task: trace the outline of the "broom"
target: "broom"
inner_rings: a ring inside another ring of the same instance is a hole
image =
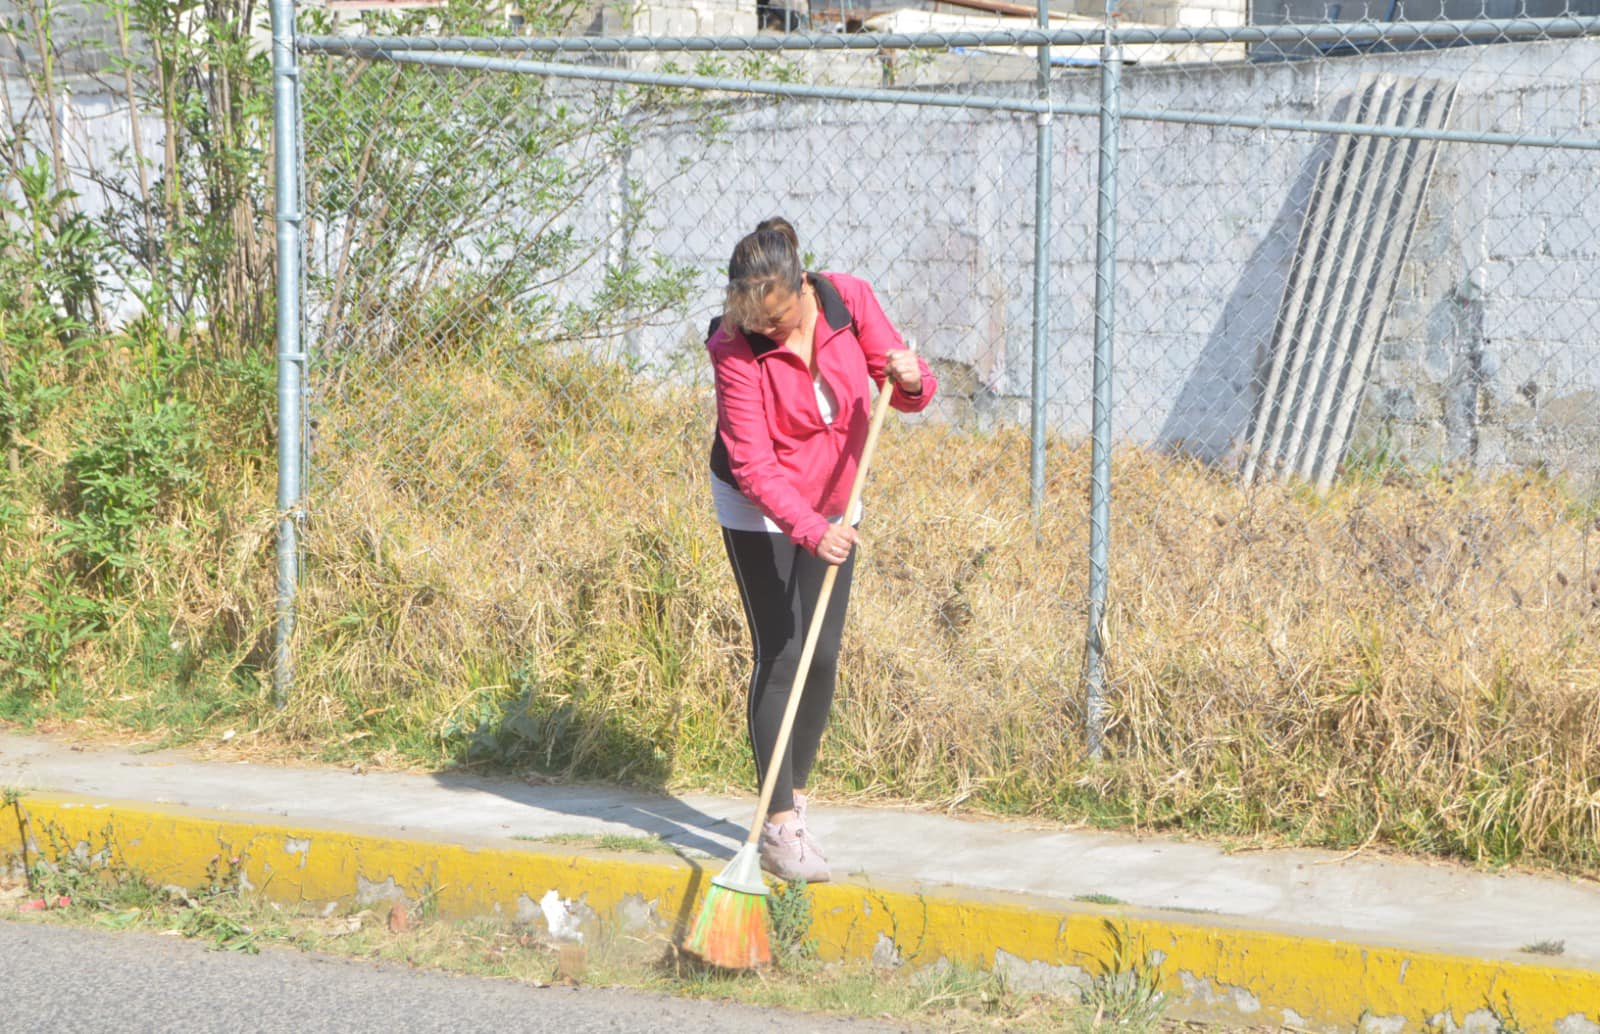
[[[778,761],[786,749],[839,567],[830,564],[824,575],[759,800],[748,838],[730,862],[713,880],[696,921],[684,943],[684,948],[710,964],[729,969],[749,969],[769,964],[771,957],[765,897],[769,894],[760,869],[758,843],[781,767]],[[845,510],[847,517],[857,512],[878,436],[888,412],[892,387],[886,384],[877,396],[866,439]],[[908,340],[907,347],[914,352],[916,345]]]

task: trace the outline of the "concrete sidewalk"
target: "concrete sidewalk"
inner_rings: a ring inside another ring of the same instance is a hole
[[[1500,1027],[1600,1034],[1600,886],[1592,882],[1306,850],[1225,852],[1211,844],[884,808],[846,808],[817,803],[811,821],[834,866],[836,883],[814,888],[818,939],[828,954],[917,963],[956,957],[1002,968],[1021,985],[1070,989],[1101,972],[1109,937],[1133,938],[1161,974],[1179,1014],[1328,1030],[1494,1029]],[[163,858],[174,872],[200,872],[222,842],[248,845],[249,879],[272,890],[315,901],[384,893],[411,898],[447,885],[462,895],[447,911],[512,911],[554,924],[549,897],[602,914],[629,901],[667,929],[693,914],[695,897],[742,839],[754,800],[699,796],[669,797],[604,787],[544,785],[463,776],[378,773],[196,759],[178,751],[134,752],[0,733],[0,786],[28,790],[25,808],[88,835],[114,816],[124,848],[137,839],[143,868]],[[632,856],[540,844],[538,837],[606,833],[659,836],[680,854]],[[305,883],[312,854],[329,862],[332,887]],[[0,825],[0,852],[15,853],[16,835]],[[1531,954],[1526,947],[1557,942],[1561,955]]]

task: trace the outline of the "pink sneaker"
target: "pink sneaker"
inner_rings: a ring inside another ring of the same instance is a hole
[[[765,822],[759,841],[760,868],[777,878],[789,882],[803,880],[809,883],[827,882],[831,876],[826,860],[814,846],[798,821],[778,826]]]
[[[798,834],[806,843],[809,849],[813,851],[826,862],[826,856],[816,838],[810,833],[807,820],[808,806],[808,799],[797,792],[793,795],[794,808],[797,818]]]

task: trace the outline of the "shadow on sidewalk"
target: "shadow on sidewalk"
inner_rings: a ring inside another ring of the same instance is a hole
[[[456,761],[468,769],[437,773],[434,780],[446,790],[493,794],[536,812],[563,814],[586,820],[556,830],[548,817],[529,823],[549,833],[616,834],[619,827],[662,840],[684,858],[731,859],[749,826],[703,811],[666,792],[677,750],[675,722],[650,736],[591,699],[580,687],[543,684],[529,675],[514,680],[520,693],[481,706],[470,724],[459,725],[450,745]],[[470,768],[485,765],[481,775]]]
[[[433,777],[444,790],[474,794],[491,793],[537,812],[554,813],[590,820],[565,832],[601,834],[591,822],[627,827],[643,835],[657,837],[687,860],[696,861],[694,856],[730,859],[748,830],[734,821],[710,814],[667,794],[650,790],[591,784],[536,781],[441,772]]]

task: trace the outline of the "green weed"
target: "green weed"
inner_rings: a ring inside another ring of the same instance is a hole
[[[817,947],[815,940],[809,937],[813,919],[811,894],[804,880],[780,884],[768,892],[767,903],[773,949],[776,961],[781,965],[798,965],[815,959]]]
[[[1160,991],[1161,973],[1159,963],[1151,963],[1151,954],[1140,939],[1131,933],[1127,924],[1108,921],[1104,924],[1106,955],[1101,961],[1101,971],[1095,975],[1084,995],[1084,1002],[1093,1008],[1096,1016],[1117,1025],[1147,1026],[1158,1019],[1166,1007],[1166,996]]]
[[[675,848],[657,836],[636,836],[620,834],[591,834],[570,833],[535,836],[515,835],[511,839],[562,846],[597,848],[606,851],[655,854],[675,854]]]
[[[30,891],[52,902],[64,899],[72,907],[90,911],[113,911],[128,908],[146,908],[156,900],[157,892],[140,874],[129,868],[122,858],[114,825],[108,822],[101,830],[97,841],[74,841],[55,823],[35,824],[27,819],[24,824],[39,847],[27,874]]]
[[[1073,896],[1072,900],[1102,905],[1123,905],[1128,903],[1113,896],[1097,892]]]
[[[248,910],[243,883],[243,858],[221,853],[209,862],[206,884],[195,888],[159,887],[123,859],[114,824],[108,822],[94,841],[74,841],[52,822],[36,826],[21,807],[19,795],[7,790],[7,802],[16,813],[24,845],[23,861],[29,892],[74,915],[95,917],[104,925],[120,928],[153,921],[163,914],[171,914],[174,928],[186,936],[208,940],[220,949],[255,953],[265,932],[243,917]],[[41,840],[40,853],[30,858],[27,848],[30,839]]]

